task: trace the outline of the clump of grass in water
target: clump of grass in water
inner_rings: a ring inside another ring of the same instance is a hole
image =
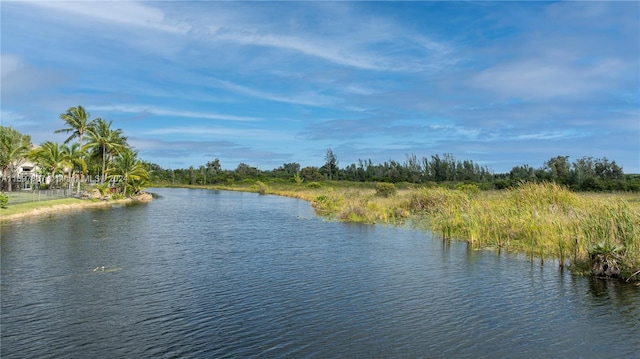
[[[266,184],[260,181],[256,181],[254,185],[251,186],[251,190],[261,195],[266,195],[269,190],[269,186]]]
[[[604,201],[590,201],[589,209],[579,220],[579,226],[586,251],[579,256],[578,261],[590,261],[593,274],[607,274],[603,272],[613,273],[624,278],[630,278],[636,274],[640,268],[640,213],[632,210],[627,202],[621,199],[609,199]],[[601,270],[595,266],[600,262],[607,264],[608,268]],[[612,270],[609,262],[615,263],[619,270]]]
[[[611,198],[574,193],[559,185],[548,183],[526,183],[507,191],[476,192],[460,186],[458,189],[430,188],[403,189],[395,195],[387,197],[376,196],[375,188],[344,189],[335,190],[329,187],[304,189],[307,195],[297,192],[290,195],[311,200],[313,206],[321,213],[344,221],[399,223],[411,217],[414,224],[429,229],[447,239],[456,238],[467,240],[473,248],[495,248],[528,253],[533,258],[557,258],[562,267],[568,261],[574,269],[580,266],[590,267],[590,249],[600,242],[607,241],[616,246],[621,246],[620,272],[622,277],[640,279],[640,207],[632,207],[619,195]]]

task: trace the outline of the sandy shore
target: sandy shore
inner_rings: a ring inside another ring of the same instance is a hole
[[[88,208],[111,207],[109,206],[140,202],[147,202],[151,201],[152,197],[150,194],[145,193],[145,194],[130,198],[115,200],[110,200],[106,201],[102,200],[98,201],[88,200],[80,200],[77,202],[69,204],[63,204],[49,205],[45,202],[42,202],[42,207],[35,208],[24,212],[3,216],[5,215],[0,216],[0,221],[7,221],[30,217],[77,211]]]

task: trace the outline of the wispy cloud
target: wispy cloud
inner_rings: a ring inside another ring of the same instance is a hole
[[[191,29],[186,23],[179,23],[169,21],[165,13],[156,7],[148,6],[141,2],[123,1],[37,1],[27,3],[30,5],[44,8],[55,11],[72,14],[77,21],[100,21],[121,26],[124,25],[163,31],[168,33],[185,34]]]
[[[162,116],[187,118],[196,119],[203,119],[229,121],[247,122],[260,121],[261,119],[254,117],[248,117],[208,112],[198,112],[186,110],[180,110],[168,109],[160,107],[144,105],[114,105],[106,106],[94,105],[89,107],[95,111],[130,113],[141,114],[146,114]]]
[[[297,29],[293,30],[289,27],[274,28],[270,19],[255,17],[248,18],[236,14],[246,8],[247,4],[226,4],[218,7],[226,16],[215,16],[213,21],[193,14],[187,19],[169,15],[168,11],[161,8],[162,3],[156,3],[154,7],[146,3],[124,1],[110,2],[78,1],[74,2],[53,1],[49,2],[34,2],[28,4],[67,14],[77,19],[88,21],[98,21],[116,26],[129,26],[182,35],[196,39],[204,37],[213,42],[226,42],[240,45],[264,47],[290,51],[337,64],[365,70],[384,71],[418,71],[433,70],[453,61],[452,53],[448,45],[409,31],[400,24],[372,15],[366,21],[356,24],[349,21],[356,15],[350,12],[350,7],[345,4],[338,4],[328,7],[314,7],[320,14],[310,14],[302,16],[320,16],[330,8],[343,7],[341,11],[332,14],[341,13],[341,18],[327,26],[339,27],[331,30],[330,36],[318,36],[307,29]],[[404,52],[410,52],[412,56],[405,56],[404,61],[398,62],[396,57]],[[423,59],[412,55],[417,52],[423,54]],[[253,4],[259,8],[262,4]]]
[[[336,102],[337,100],[331,97],[312,92],[298,94],[294,94],[290,96],[277,95],[271,92],[262,91],[257,89],[236,84],[228,81],[213,78],[209,79],[209,83],[215,86],[241,94],[260,99],[285,103],[312,106],[325,106]]]
[[[469,2],[298,2],[56,1],[26,2],[8,1],[2,5],[2,121],[33,135],[34,142],[56,138],[50,133],[61,126],[58,114],[80,103],[94,115],[115,121],[150,159],[163,157],[163,144],[170,158],[197,165],[203,153],[251,163],[250,155],[268,162],[289,158],[307,165],[320,165],[327,146],[336,149],[344,166],[354,157],[402,160],[407,152],[419,155],[448,152],[505,166],[527,162],[533,165],[558,154],[605,156],[618,160],[626,169],[639,171],[640,40],[637,2]]]
[[[289,134],[284,131],[277,130],[253,129],[232,128],[226,127],[180,126],[173,126],[147,130],[142,133],[148,135],[172,135],[176,136],[185,135],[190,135],[199,137],[232,138],[258,141],[279,141],[291,138]]]
[[[4,53],[0,56],[2,91],[2,95],[3,99],[11,98],[15,96],[20,96],[35,92],[41,92],[60,84],[69,82],[68,75],[62,72],[51,68],[37,67],[25,61],[21,56],[13,54]]]
[[[518,62],[501,64],[481,72],[474,76],[471,80],[473,86],[493,92],[505,98],[521,98],[527,100],[542,100],[557,97],[563,97],[582,98],[587,95],[599,94],[609,89],[611,81],[620,74],[629,72],[632,68],[614,59],[603,61],[590,65],[583,65],[571,64],[566,61],[553,61],[537,59],[533,60],[525,59]]]

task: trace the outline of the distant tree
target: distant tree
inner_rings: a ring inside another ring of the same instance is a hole
[[[562,184],[567,185],[570,181],[570,165],[568,161],[569,156],[558,156],[548,160],[544,165],[543,170],[548,173],[548,175],[552,181]]]
[[[409,181],[413,183],[421,182],[422,172],[422,168],[420,162],[415,154],[411,155],[406,155],[406,159],[405,166],[408,173]]]
[[[300,172],[300,164],[295,162],[291,162],[293,163],[287,163],[283,164],[282,168],[283,172],[284,172],[289,175],[294,175]]]
[[[596,161],[594,168],[596,176],[604,180],[615,180],[622,179],[624,175],[621,167],[618,166],[615,161],[610,162],[605,158]]]
[[[430,163],[431,171],[434,181],[439,182],[450,181],[454,180],[455,168],[455,160],[453,155],[445,153],[441,158],[438,154],[431,156],[432,160]]]
[[[509,174],[510,179],[517,181],[521,180],[523,181],[527,181],[531,180],[535,178],[535,172],[534,168],[530,167],[526,164],[521,166],[516,166],[512,168]]]
[[[331,148],[328,148],[325,157],[325,164],[323,168],[329,180],[337,179],[338,169],[338,161],[337,157],[334,153]]]
[[[205,172],[206,174],[205,183],[207,178],[211,178],[212,179],[208,182],[214,183],[217,176],[221,171],[221,168],[220,161],[217,157],[214,161],[210,161],[206,163],[206,168]]]
[[[237,167],[235,171],[236,176],[241,179],[246,178],[255,178],[258,174],[258,169],[249,165],[245,163],[240,163]]]
[[[320,181],[324,178],[317,167],[306,167],[301,169],[300,174],[300,175],[304,180],[308,182]]]
[[[572,168],[571,173],[572,183],[574,184],[573,188],[578,189],[594,190],[596,182],[595,178],[595,174],[594,161],[592,157],[583,157],[578,159],[572,163]]]

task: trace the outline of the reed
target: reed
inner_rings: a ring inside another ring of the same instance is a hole
[[[308,200],[319,214],[342,221],[354,222],[400,224],[409,222],[415,226],[429,230],[445,239],[465,239],[474,250],[490,248],[525,253],[542,261],[549,258],[557,259],[561,266],[569,265],[577,271],[581,268],[590,268],[593,256],[609,256],[619,264],[621,277],[640,281],[640,202],[638,196],[577,194],[561,186],[551,183],[524,183],[510,190],[480,192],[469,186],[459,186],[455,190],[438,187],[401,188],[384,196],[380,195],[380,188],[324,184],[317,186],[294,185],[286,186],[258,186],[266,192]]]

